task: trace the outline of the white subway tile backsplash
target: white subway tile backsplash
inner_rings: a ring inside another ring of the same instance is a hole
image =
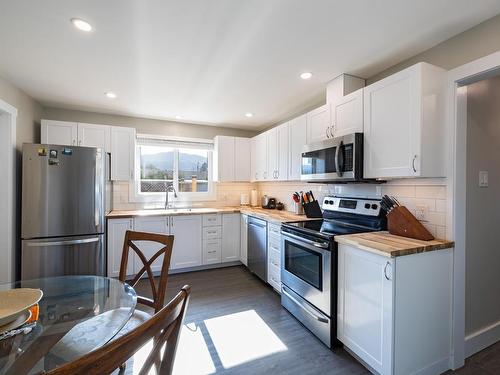
[[[438,212],[446,212],[446,204],[447,204],[446,200],[442,199],[437,199],[436,202],[436,207],[435,211]]]
[[[385,185],[383,186],[382,187],[382,194],[388,195],[391,196],[400,197],[413,198],[416,196],[415,191],[416,186],[400,185]]]
[[[418,198],[425,198],[442,199],[446,199],[446,186],[430,186],[424,185],[422,186],[415,186],[415,196]]]

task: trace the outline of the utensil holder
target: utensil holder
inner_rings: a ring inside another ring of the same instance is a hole
[[[405,206],[398,206],[391,210],[387,215],[387,220],[388,230],[390,234],[406,237],[428,241],[435,239],[432,235],[414,216]]]
[[[305,213],[307,218],[322,218],[323,216],[321,209],[317,200],[312,202],[306,203],[302,203]]]

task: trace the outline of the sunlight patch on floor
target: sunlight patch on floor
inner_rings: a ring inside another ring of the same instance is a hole
[[[182,329],[177,349],[174,365],[173,374],[184,375],[190,374],[195,375],[199,375],[215,373],[215,367],[202,333],[199,327],[194,323],[184,324]]]
[[[260,358],[265,357],[288,349],[285,345],[257,313],[254,309],[242,312],[209,319],[204,321],[209,334],[224,368],[229,368],[235,366]]]

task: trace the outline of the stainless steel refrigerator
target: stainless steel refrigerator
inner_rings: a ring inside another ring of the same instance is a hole
[[[22,237],[21,276],[22,280],[44,277],[66,275],[105,275],[106,264],[105,253],[105,224],[107,171],[108,167],[107,155],[99,148],[37,144],[24,144],[22,159]]]

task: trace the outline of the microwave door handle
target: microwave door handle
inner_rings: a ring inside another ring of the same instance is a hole
[[[339,160],[339,156],[340,148],[342,144],[342,142],[338,145],[337,145],[335,153],[335,169],[338,176],[341,177],[342,175],[342,173],[340,171]]]
[[[344,172],[345,162],[345,149],[344,151],[345,146],[342,140],[337,148],[336,157],[336,166],[337,176],[342,177]]]

